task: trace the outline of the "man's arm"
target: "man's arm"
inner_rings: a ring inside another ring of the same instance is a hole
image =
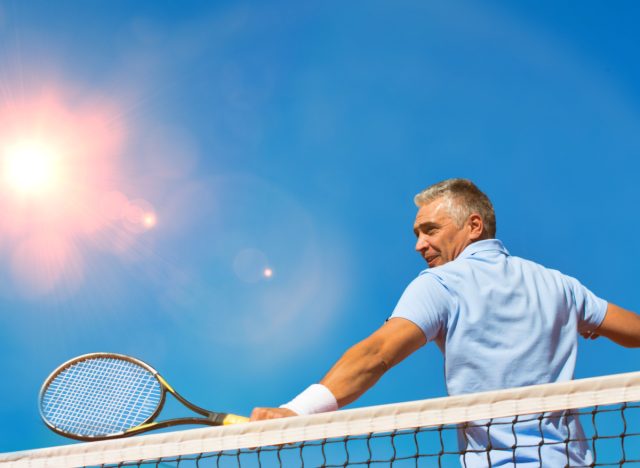
[[[426,339],[421,329],[411,321],[400,318],[392,318],[370,336],[350,348],[336,363],[325,376],[320,383],[328,388],[335,397],[340,408],[354,401],[368,389],[375,384],[386,371],[403,360],[426,343]],[[250,416],[252,420],[268,419],[295,415],[294,411],[284,408],[255,408]]]
[[[609,303],[607,307],[605,318],[599,327],[595,330],[594,334],[604,336],[625,347],[640,347],[640,316],[633,312],[624,309],[613,304]]]

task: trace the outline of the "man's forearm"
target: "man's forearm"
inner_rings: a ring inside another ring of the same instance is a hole
[[[347,405],[355,400],[378,381],[383,374],[388,370],[389,366],[384,360],[378,347],[366,340],[355,345],[346,352],[336,363],[321,381],[334,395],[340,407]]]
[[[599,328],[595,330],[595,333],[600,334],[625,347],[640,347],[640,316],[633,312],[622,308],[613,304],[609,303],[606,312],[605,318]]]
[[[386,371],[397,364],[426,343],[426,339],[420,328],[408,320],[400,318],[392,318],[374,333],[348,350],[331,369],[321,381],[333,394],[341,407],[351,403],[377,382]]]
[[[347,405],[355,400],[379,380],[384,373],[427,342],[420,328],[411,322],[401,318],[391,318],[374,333],[348,350],[336,363],[321,381],[321,385],[312,385],[297,396],[293,400],[279,408],[255,408],[252,414],[252,420],[257,420],[328,411]]]

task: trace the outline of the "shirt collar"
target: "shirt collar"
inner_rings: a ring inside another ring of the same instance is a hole
[[[469,257],[481,252],[490,251],[497,251],[505,254],[506,255],[510,255],[509,253],[500,240],[496,239],[487,239],[485,240],[477,241],[472,243],[465,248],[460,254],[457,258],[464,258]]]

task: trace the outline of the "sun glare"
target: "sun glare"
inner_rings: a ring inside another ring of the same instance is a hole
[[[35,142],[21,142],[5,149],[3,169],[5,182],[11,187],[16,190],[23,193],[40,193],[52,187],[57,180],[58,173],[57,158],[54,152],[43,144]]]
[[[120,115],[116,106],[100,99],[91,99],[87,105],[77,101],[72,107],[68,103],[69,99],[64,91],[51,88],[34,97],[9,105],[0,104],[0,238],[2,242],[3,266],[9,268],[11,277],[19,287],[20,294],[36,297],[62,291],[72,291],[82,283],[85,274],[83,250],[75,243],[89,240],[99,248],[111,249],[110,236],[119,239],[129,234],[142,232],[144,228],[129,230],[123,218],[123,207],[128,201],[127,197],[114,189],[113,184],[118,174],[117,159],[123,147],[125,129],[115,116]],[[6,263],[4,253],[10,254],[11,261]],[[112,192],[121,195],[108,198]]]

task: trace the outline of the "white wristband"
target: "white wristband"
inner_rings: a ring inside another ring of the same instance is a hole
[[[334,411],[338,409],[338,404],[336,398],[328,388],[321,384],[313,384],[289,402],[279,407],[289,409],[300,415],[306,415]]]

